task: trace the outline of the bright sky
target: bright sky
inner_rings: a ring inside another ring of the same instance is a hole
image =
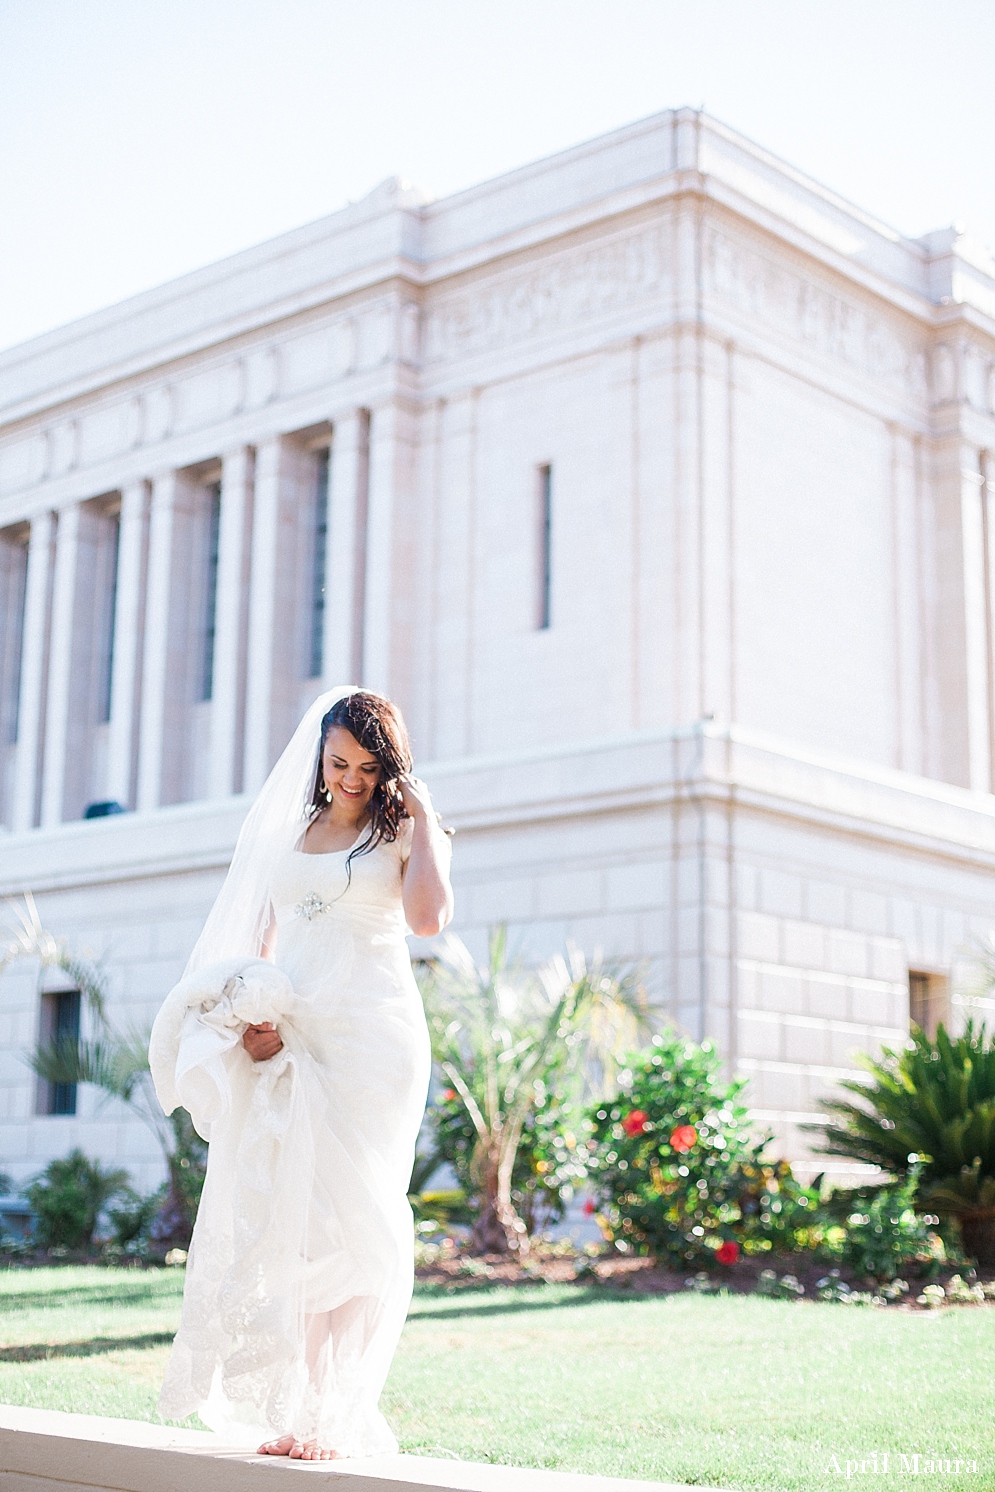
[[[995,4],[990,0],[104,0],[0,0],[0,347],[10,344],[327,213],[395,173],[440,196],[670,106],[697,105],[913,236],[960,219],[983,241],[995,245]]]

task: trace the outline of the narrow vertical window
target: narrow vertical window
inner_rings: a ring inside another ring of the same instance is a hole
[[[0,680],[3,684],[0,704],[0,739],[11,745],[17,741],[26,587],[28,544],[17,539],[9,543],[3,540],[0,552]]]
[[[221,483],[214,483],[208,488],[207,517],[207,534],[203,647],[200,699],[208,702],[213,697],[213,684],[219,555],[221,501]]]
[[[108,530],[105,545],[105,564],[103,568],[99,623],[100,657],[100,676],[98,706],[98,722],[103,723],[110,721],[111,713],[113,668],[120,537],[120,513],[115,513],[107,518]]]
[[[909,970],[910,1024],[918,1027],[931,1039],[935,1039],[937,1029],[940,1024],[946,1025],[949,1020],[949,986],[944,976]]]
[[[551,546],[552,536],[552,466],[547,464],[538,468],[538,500],[539,504],[538,521],[538,598],[536,626],[540,631],[551,627],[551,594],[552,572]]]
[[[78,1044],[80,1029],[80,992],[75,990],[46,993],[42,995],[41,1028],[42,1045],[58,1047],[70,1053]],[[77,1085],[73,1083],[46,1083],[40,1084],[38,1109],[40,1113],[46,1115],[75,1115],[77,1106]]]
[[[316,453],[315,514],[313,536],[312,592],[309,659],[310,677],[320,677],[323,671],[324,661],[323,650],[326,601],[326,570],[330,452],[328,447]]]

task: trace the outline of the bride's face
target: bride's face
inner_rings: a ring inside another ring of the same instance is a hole
[[[381,776],[380,764],[375,757],[364,749],[350,732],[342,727],[334,726],[329,729],[323,750],[322,763],[325,784],[333,796],[333,803],[345,809],[352,815],[360,814],[364,811]]]

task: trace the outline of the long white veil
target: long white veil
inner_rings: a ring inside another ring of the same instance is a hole
[[[276,858],[293,847],[307,820],[317,764],[320,724],[325,713],[342,697],[357,691],[357,686],[347,685],[324,692],[310,706],[258,794],[241,828],[227,875],[187,963],[184,975],[226,959],[260,956],[270,911],[269,880]]]

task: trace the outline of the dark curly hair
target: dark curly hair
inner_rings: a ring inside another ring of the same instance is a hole
[[[409,739],[400,709],[385,697],[364,691],[357,691],[339,699],[322,718],[318,758],[310,807],[312,816],[326,806],[322,759],[328,732],[334,727],[340,727],[350,732],[361,747],[377,759],[381,771],[367,808],[370,818],[369,831],[363,841],[351,851],[346,863],[347,874],[351,877],[351,861],[355,856],[369,852],[382,842],[392,842],[397,838],[401,821],[408,817],[396,779],[412,770],[413,761]]]

